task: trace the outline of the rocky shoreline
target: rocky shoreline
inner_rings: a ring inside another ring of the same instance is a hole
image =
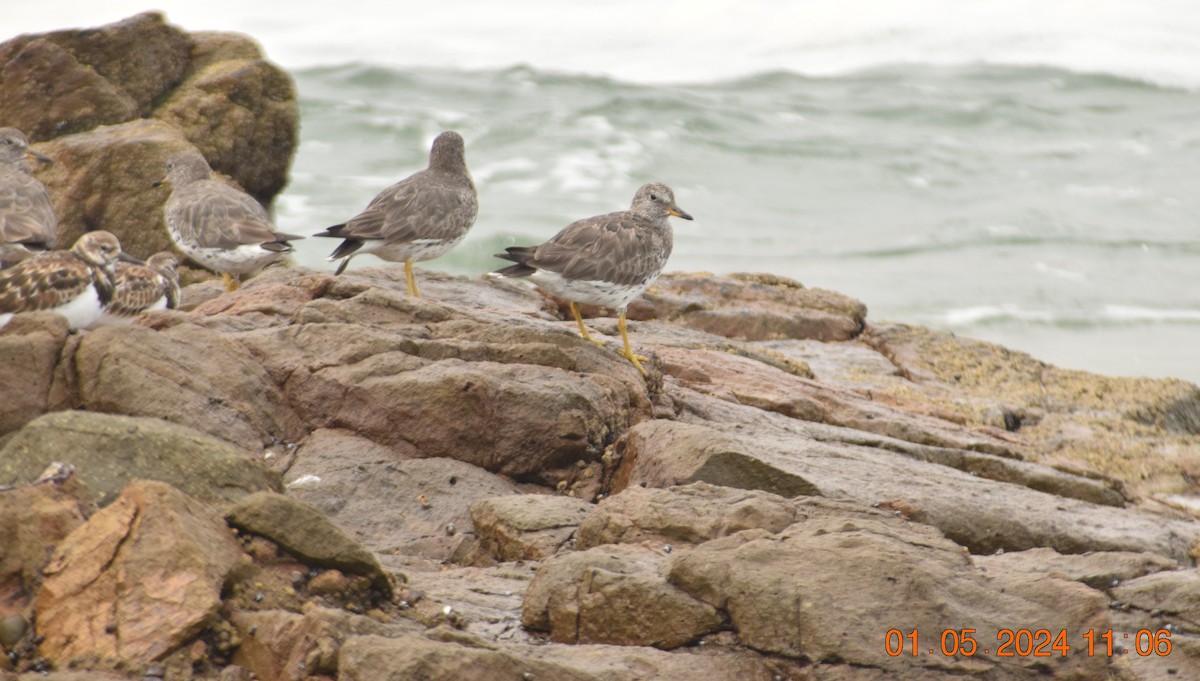
[[[1197,388],[1182,382],[1069,375],[1079,401],[1053,400],[1055,368],[1041,365],[1041,419],[1013,395],[953,386],[928,369],[955,370],[946,346],[1009,359],[1013,370],[988,373],[997,384],[1015,386],[1030,357],[915,327],[865,325],[857,302],[776,278],[667,275],[645,301],[634,333],[653,363],[649,380],[612,351],[578,339],[553,302],[518,284],[423,273],[427,296],[409,299],[400,268],[366,269],[340,276],[294,268],[273,268],[230,295],[212,281],[187,288],[195,309],[144,314],[138,325],[71,334],[54,314],[24,315],[0,333],[0,369],[8,398],[0,410],[0,516],[3,520],[5,617],[33,625],[5,644],[15,668],[104,669],[123,679],[160,671],[164,678],[397,678],[552,678],[1086,678],[1149,679],[1170,668],[1187,678],[1196,667],[1198,521],[1159,494],[1183,489],[1186,468],[1126,481],[1088,466],[1106,440],[1087,433],[1131,433],[1128,447],[1185,452],[1196,437],[1179,427],[1196,408]],[[1074,653],[1047,658],[941,655],[941,632],[971,628],[993,647],[1001,629],[1064,632]],[[1087,655],[1085,631],[1170,632],[1170,655]],[[930,640],[938,654],[888,656],[883,645],[890,629]],[[730,314],[760,340],[732,338],[702,330]],[[819,329],[826,336],[858,324],[866,330],[844,341],[788,337],[783,329]],[[592,325],[616,344],[612,320],[597,318]],[[74,468],[34,483],[54,461]]]
[[[922,328],[869,321],[862,302],[770,275],[666,274],[629,312],[636,350],[650,357],[647,378],[618,355],[615,319],[589,318],[607,349],[579,339],[563,305],[519,283],[421,272],[423,298],[409,298],[401,267],[357,268],[343,275],[276,266],[231,294],[195,271],[180,310],[146,313],[133,325],[74,333],[53,313],[18,315],[0,334],[0,679],[288,679],[756,679],[767,680],[1002,679],[1200,679],[1200,511],[1193,502],[1200,468],[1200,387],[1185,381],[1104,377],[1062,370],[1005,348]],[[285,133],[274,147],[236,142],[264,135],[257,123],[208,137],[224,103],[287,121],[295,90],[245,37],[179,32],[157,15],[140,15],[113,27],[17,38],[0,46],[0,110],[13,117],[27,85],[48,73],[113,89],[113,108],[33,101],[45,111],[88,112],[93,117],[19,120],[57,163],[43,172],[66,230],[111,229],[136,256],[164,248],[160,201],[140,183],[168,149],[194,143],[213,159],[231,151],[222,171],[266,201],[283,183],[251,174],[291,155]],[[112,62],[136,34],[150,58]]]

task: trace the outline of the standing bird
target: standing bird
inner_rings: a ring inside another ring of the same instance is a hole
[[[626,328],[626,309],[629,303],[643,293],[658,278],[672,252],[673,234],[667,216],[694,219],[676,205],[672,190],[662,183],[650,183],[638,188],[629,211],[616,212],[575,221],[540,246],[519,246],[506,248],[506,253],[494,256],[519,263],[492,273],[504,277],[527,277],[540,288],[568,300],[582,338],[598,345],[604,345],[589,335],[580,315],[577,302],[617,309],[619,315],[618,326],[625,346],[619,354],[631,361],[642,374],[647,375],[640,362],[647,359],[633,353]]]
[[[27,137],[15,128],[0,128],[0,268],[8,267],[37,253],[52,250],[56,244],[57,221],[47,190],[31,173],[24,161],[33,160],[45,163],[51,162],[50,158],[31,149]]]
[[[227,291],[237,290],[241,275],[254,273],[282,258],[294,248],[287,242],[304,237],[276,232],[266,210],[251,196],[212,177],[212,171],[204,157],[197,151],[191,150],[172,155],[166,165],[166,176],[154,184],[155,188],[167,183],[172,184],[172,192],[164,208],[166,226],[174,242],[183,253],[205,267],[221,273]]]
[[[448,131],[440,134],[433,142],[428,167],[389,187],[375,197],[361,213],[344,223],[330,227],[314,236],[341,238],[345,240],[331,253],[329,260],[343,259],[335,273],[341,275],[353,256],[368,253],[392,262],[404,262],[408,294],[419,297],[412,262],[434,259],[446,253],[462,240],[475,221],[478,211],[477,193],[466,164],[463,138],[456,132]]]
[[[0,328],[8,323],[15,313],[47,310],[66,316],[71,329],[86,328],[97,320],[112,297],[116,262],[122,256],[120,244],[116,236],[106,231],[96,231],[83,234],[70,250],[58,250],[40,254],[0,272]]]
[[[143,264],[128,262],[118,262],[115,271],[113,294],[101,317],[92,325],[121,324],[131,323],[141,312],[150,310],[177,309],[181,293],[176,269],[180,261],[174,253],[165,251],[154,254]]]

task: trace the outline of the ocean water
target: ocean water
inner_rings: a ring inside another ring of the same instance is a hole
[[[1006,344],[1058,365],[1116,375],[1175,376],[1200,383],[1200,6],[1193,2],[868,0],[830,5],[808,2],[617,2],[580,5],[533,0],[390,4],[293,2],[286,12],[218,0],[161,5],[171,22],[189,30],[235,30],[253,35],[296,79],[300,95],[302,139],[289,184],[274,206],[280,230],[308,234],[353,216],[381,189],[425,165],[430,140],[443,128],[462,132],[482,203],[478,224],[457,251],[423,266],[476,276],[502,263],[490,256],[510,244],[540,242],[574,219],[626,207],[636,187],[651,179],[667,182],[695,222],[676,222],[676,247],[669,270],[770,271],[863,299],[873,320],[917,323]],[[82,2],[53,1],[6,9],[11,33],[103,24],[145,8],[118,0],[97,8]],[[300,263],[322,268],[336,241],[310,238],[299,246]]]

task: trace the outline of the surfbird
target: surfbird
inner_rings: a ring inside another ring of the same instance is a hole
[[[106,231],[88,232],[78,239],[70,250],[57,250],[40,254],[0,272],[0,326],[7,324],[15,313],[45,310],[57,312],[66,318],[71,328],[85,328],[97,320],[112,297],[116,262],[122,256],[120,244],[116,236]]]
[[[176,269],[180,261],[174,253],[165,251],[152,255],[144,264],[120,261],[116,264],[113,294],[101,317],[94,325],[125,324],[131,323],[141,312],[150,310],[177,309],[181,293]]]
[[[0,268],[7,267],[38,253],[52,250],[56,244],[57,221],[47,190],[33,175],[25,162],[34,160],[45,163],[51,162],[50,158],[31,149],[27,137],[19,130],[12,128],[0,128]]]
[[[617,309],[623,348],[619,354],[631,361],[642,374],[647,374],[640,362],[647,359],[633,353],[626,326],[626,307],[656,281],[667,261],[673,246],[672,229],[666,218],[673,216],[689,220],[694,218],[676,206],[672,189],[661,183],[650,183],[638,188],[629,211],[616,212],[575,221],[540,246],[514,246],[495,256],[518,263],[492,273],[504,277],[525,277],[547,292],[568,300],[581,337],[598,345],[604,343],[591,337],[584,325],[577,302]]]
[[[461,242],[475,221],[478,211],[477,192],[466,164],[463,138],[457,132],[447,131],[437,136],[432,145],[428,167],[392,185],[377,195],[361,213],[344,223],[330,227],[314,236],[341,238],[345,240],[329,255],[329,260],[341,260],[335,274],[341,274],[355,255],[368,253],[391,262],[404,262],[408,295],[419,296],[412,263],[437,258]]]
[[[166,227],[175,244],[184,254],[207,268],[221,273],[227,291],[236,290],[242,275],[252,274],[281,259],[294,249],[288,241],[305,238],[276,232],[266,209],[256,200],[244,192],[213,178],[213,173],[206,160],[198,151],[190,150],[173,155],[167,162],[166,176],[153,185],[171,184],[172,192],[164,207]]]

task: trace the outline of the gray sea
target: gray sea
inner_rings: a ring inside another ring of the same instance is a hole
[[[574,219],[625,207],[640,183],[666,181],[695,222],[676,222],[676,247],[668,269],[711,272],[768,271],[858,297],[868,305],[870,320],[916,323],[1005,344],[1061,366],[1114,374],[1200,378],[1200,4],[1170,0],[1055,2],[861,1],[825,6],[804,2],[621,2],[578,5],[531,0],[396,4],[295,2],[284,12],[216,0],[206,4],[165,3],[168,19],[186,29],[238,30],[254,36],[295,77],[300,96],[302,130],[290,183],[274,207],[281,231],[308,234],[351,217],[384,187],[425,165],[430,140],[444,128],[461,131],[480,195],[481,217],[461,247],[424,267],[475,276],[502,264],[490,256],[509,245],[542,241]],[[17,32],[104,23],[146,8],[117,1],[101,16],[85,2],[57,2],[16,10]],[[336,241],[312,238],[299,245],[298,262],[322,268]]]

